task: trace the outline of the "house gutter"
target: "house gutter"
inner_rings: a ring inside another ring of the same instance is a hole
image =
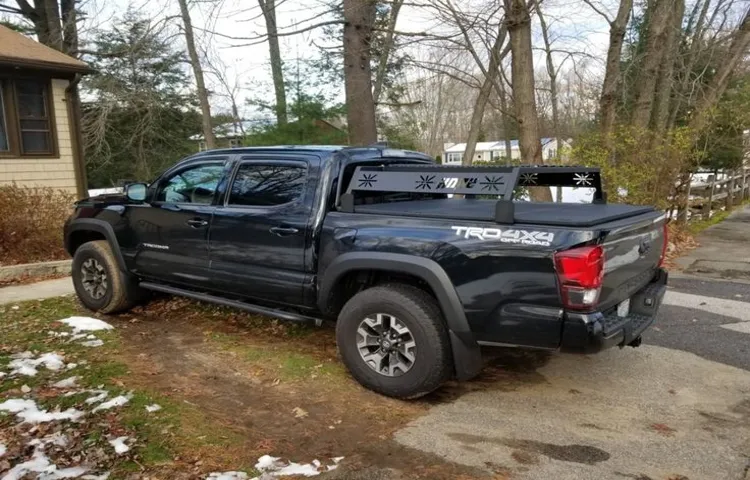
[[[82,78],[82,73],[76,73],[73,79],[69,83],[65,90],[69,127],[71,138],[71,147],[73,155],[76,186],[76,192],[79,199],[88,197],[87,181],[85,164],[83,146],[83,140],[81,128],[81,108],[79,98],[77,94],[77,87]]]

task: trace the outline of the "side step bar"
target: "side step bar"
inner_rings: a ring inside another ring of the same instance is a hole
[[[321,318],[310,317],[294,313],[242,302],[208,294],[160,284],[148,282],[141,282],[139,286],[146,289],[189,298],[210,303],[226,306],[243,310],[262,315],[289,321],[305,323],[313,323],[317,326],[321,326],[323,321]]]

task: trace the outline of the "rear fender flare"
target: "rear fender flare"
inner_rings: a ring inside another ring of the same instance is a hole
[[[65,241],[65,249],[72,257],[75,253],[72,248],[71,241],[71,233],[78,231],[91,231],[99,233],[103,235],[111,248],[118,266],[123,272],[127,272],[126,264],[118,243],[114,230],[110,224],[102,220],[87,218],[89,219],[77,219],[72,221],[66,228]]]
[[[448,326],[457,378],[462,381],[471,378],[481,371],[481,355],[479,347],[471,331],[460,299],[450,279],[444,269],[435,261],[427,258],[387,252],[349,252],[341,255],[334,260],[323,273],[318,294],[318,306],[321,311],[326,311],[326,307],[332,292],[339,280],[348,272],[359,270],[374,270],[404,273],[418,277],[427,283],[435,294]]]

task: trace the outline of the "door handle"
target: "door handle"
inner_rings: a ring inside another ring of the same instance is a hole
[[[186,224],[194,228],[200,228],[204,227],[208,225],[208,221],[201,219],[191,219],[186,221]]]
[[[295,234],[299,232],[298,228],[288,227],[273,227],[269,229],[269,232],[273,234],[281,237]]]

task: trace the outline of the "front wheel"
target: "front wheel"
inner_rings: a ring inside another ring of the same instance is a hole
[[[76,250],[74,256],[72,264],[72,277],[77,296],[85,307],[93,311],[104,313],[115,313],[127,310],[136,304],[142,295],[134,279],[130,277],[119,269],[110,245],[104,239],[85,243]]]
[[[336,331],[337,344],[343,361],[355,379],[367,388],[387,396],[405,399],[418,398],[437,389],[452,373],[451,353],[447,329],[440,310],[434,298],[419,288],[401,284],[389,284],[368,289],[357,294],[348,301],[339,314]]]

